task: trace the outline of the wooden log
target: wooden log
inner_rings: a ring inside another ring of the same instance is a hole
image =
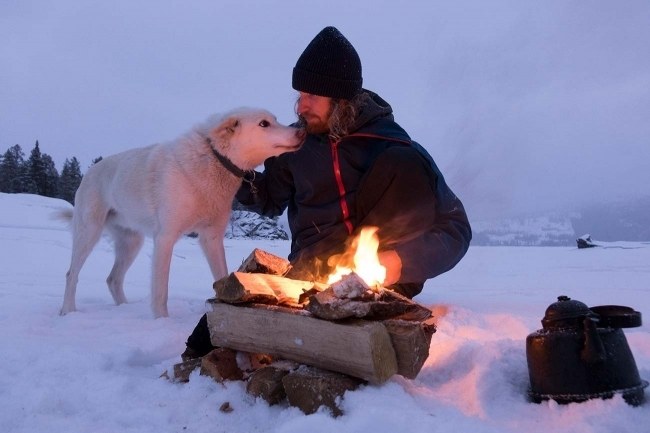
[[[362,296],[367,291],[371,289],[359,275],[353,272],[344,276],[338,281],[330,285],[330,287],[336,297],[341,298],[357,298]]]
[[[326,320],[337,320],[354,317],[361,318],[368,316],[370,314],[371,302],[346,298],[338,298],[331,289],[327,289],[316,293],[309,297],[309,302],[305,309],[316,317]]]
[[[282,382],[290,405],[297,407],[306,414],[311,414],[317,411],[322,406],[329,408],[335,417],[342,415],[342,411],[337,404],[343,396],[346,391],[355,390],[361,383],[359,380],[345,375],[332,372],[311,367],[303,366],[297,370],[289,373],[283,377]]]
[[[227,380],[239,380],[243,379],[243,373],[237,363],[236,351],[230,349],[221,347],[213,350],[201,359],[201,364],[200,375],[212,377],[215,381],[220,382]]]
[[[286,398],[286,393],[281,380],[288,374],[290,370],[279,368],[272,366],[266,366],[255,371],[250,377],[246,388],[248,393],[256,397],[260,397],[266,401],[271,405],[279,403]]]
[[[397,360],[389,334],[384,325],[378,322],[356,321],[343,324],[317,319],[298,310],[280,307],[264,306],[253,307],[232,305],[212,301],[208,301],[212,309],[207,315],[212,344],[237,350],[256,353],[266,353],[302,363],[346,374],[363,379],[375,384],[381,384],[397,372]]]
[[[241,264],[237,271],[239,272],[272,274],[281,276],[286,274],[291,269],[291,265],[289,261],[285,259],[257,248],[251,252],[251,253]]]
[[[173,365],[173,382],[179,382],[184,383],[189,382],[189,376],[193,371],[201,366],[201,358],[195,358]]]
[[[417,376],[429,355],[430,346],[432,335],[436,330],[435,326],[432,318],[425,322],[417,322],[391,319],[383,322],[389,333],[396,355],[399,374],[409,379],[413,379]]]
[[[375,320],[383,320],[393,318],[422,321],[428,319],[432,314],[430,310],[403,296],[389,290],[383,290],[379,293],[364,294],[359,297],[352,299],[338,297],[333,289],[329,288],[309,297],[309,303],[305,308],[316,317],[328,320],[338,320],[350,317],[363,318]]]
[[[256,273],[235,272],[213,284],[217,299],[223,302],[232,303],[254,302],[275,304],[284,302],[290,304],[297,304],[301,294],[314,286],[314,282],[290,279],[275,275]]]

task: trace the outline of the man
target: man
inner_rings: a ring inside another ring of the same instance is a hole
[[[405,131],[394,121],[391,106],[377,95],[362,88],[361,62],[355,49],[335,27],[326,27],[314,38],[299,58],[293,71],[292,85],[299,93],[296,110],[309,135],[301,150],[266,160],[264,173],[256,173],[239,191],[237,199],[250,209],[267,216],[277,216],[287,210],[292,239],[290,260],[294,266],[293,275],[316,278],[328,273],[327,259],[343,250],[348,239],[362,226],[377,226],[380,243],[380,261],[388,269],[385,284],[411,298],[419,293],[425,280],[451,269],[466,253],[471,237],[471,230],[462,204],[447,186],[442,175],[427,152],[411,140]]]
[[[463,205],[449,188],[430,155],[395,122],[390,105],[376,94],[362,88],[362,69],[358,54],[349,41],[335,27],[326,27],[310,43],[299,58],[293,70],[292,87],[299,92],[296,108],[300,126],[306,127],[308,137],[300,150],[268,159],[263,172],[246,176],[236,198],[248,209],[267,216],[281,215],[286,209],[292,237],[289,259],[293,266],[290,277],[320,281],[331,271],[328,259],[342,253],[361,227],[374,226],[379,228],[379,260],[387,269],[385,286],[410,298],[418,294],[427,280],[453,268],[467,252],[471,238],[471,230]],[[205,315],[188,341],[188,350],[199,353],[210,349]]]

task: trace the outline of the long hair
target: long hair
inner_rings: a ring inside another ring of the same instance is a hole
[[[336,141],[349,134],[356,121],[361,110],[370,98],[366,92],[361,92],[351,99],[332,99],[331,113],[328,122],[330,139]]]

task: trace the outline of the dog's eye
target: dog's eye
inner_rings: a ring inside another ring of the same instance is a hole
[[[259,122],[259,126],[265,128],[266,128],[270,126],[270,122],[266,120],[263,120]]]

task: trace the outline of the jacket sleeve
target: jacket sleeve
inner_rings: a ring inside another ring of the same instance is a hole
[[[395,245],[395,249],[402,260],[402,272],[399,282],[406,283],[421,282],[439,275],[453,268],[463,257],[468,250],[472,235],[470,226],[460,202],[458,202],[459,207],[455,209],[453,217],[438,215],[431,229],[410,240]]]
[[[461,259],[468,249],[471,238],[471,229],[462,203],[448,187],[442,175],[431,158],[416,148],[390,147],[378,157],[361,186],[359,197],[360,213],[363,217],[358,226],[379,226],[380,249],[385,250],[394,249],[402,259],[402,271],[398,283],[421,283],[453,268]]]
[[[430,227],[419,236],[396,246],[396,250],[401,257],[409,257],[403,261],[402,275],[399,281],[408,282],[414,282],[423,281],[441,274],[451,269],[463,258],[469,247],[472,236],[472,232],[466,212],[462,203],[449,187],[433,159],[423,147],[414,141],[412,145],[428,163],[427,175],[430,188],[424,188],[421,203],[431,202],[432,206],[428,210],[426,206],[421,217],[430,220]]]
[[[292,176],[286,165],[286,162],[277,157],[273,157],[266,160],[264,164],[264,172],[255,172],[245,177],[239,190],[236,195],[236,200],[247,210],[269,217],[273,217],[281,215],[287,207],[294,190]]]

